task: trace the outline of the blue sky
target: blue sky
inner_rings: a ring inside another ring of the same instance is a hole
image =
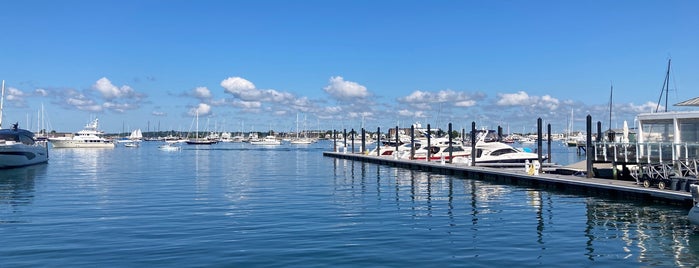
[[[240,131],[295,130],[297,114],[306,120],[306,128],[360,128],[363,121],[366,129],[406,127],[417,121],[443,127],[451,121],[455,128],[469,127],[473,120],[480,127],[496,128],[499,124],[511,132],[534,131],[539,116],[557,132],[565,131],[572,110],[575,129],[583,130],[586,114],[608,126],[610,86],[614,86],[612,127],[620,127],[625,119],[632,124],[635,114],[654,110],[662,88],[668,59],[672,59],[669,104],[699,96],[699,1],[173,1],[125,1],[15,1],[2,3],[0,55],[0,79],[6,80],[4,128],[14,121],[31,130],[37,130],[37,114],[43,104],[49,131],[74,132],[95,117],[100,119],[102,129],[108,132],[136,129],[193,131],[194,111],[199,111],[200,130]],[[670,105],[669,110],[683,110]]]

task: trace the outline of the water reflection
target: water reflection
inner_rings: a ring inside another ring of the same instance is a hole
[[[686,209],[674,207],[641,204],[619,200],[611,200],[487,182],[406,169],[342,160],[334,160],[335,194],[347,206],[360,201],[361,205],[372,202],[366,199],[375,199],[382,202],[380,210],[395,206],[400,211],[409,210],[413,226],[429,222],[429,230],[444,228],[451,242],[464,240],[464,234],[485,249],[493,238],[507,244],[516,244],[534,249],[530,245],[537,245],[535,259],[545,259],[547,254],[577,254],[597,263],[607,263],[621,260],[652,265],[669,266],[684,266],[699,263],[699,235],[686,219]],[[362,212],[353,211],[355,216]]]
[[[15,218],[22,209],[33,201],[35,190],[35,181],[37,177],[45,177],[46,174],[47,164],[41,164],[25,167],[0,170],[0,224],[20,221]]]

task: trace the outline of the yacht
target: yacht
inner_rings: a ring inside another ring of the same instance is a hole
[[[275,135],[267,135],[267,136],[260,140],[251,141],[250,144],[257,145],[281,145],[281,141],[277,140]]]
[[[34,138],[34,133],[18,127],[18,123],[14,123],[10,129],[0,129],[0,168],[9,168],[25,166],[48,162],[48,147],[46,142],[37,142]],[[0,127],[2,124],[2,114],[4,98],[4,79],[2,82],[2,90],[0,94]]]
[[[49,138],[49,141],[54,148],[115,148],[115,143],[103,137],[104,133],[98,129],[98,119],[94,119],[91,123],[86,124],[83,130],[78,131],[73,137],[63,137]]]

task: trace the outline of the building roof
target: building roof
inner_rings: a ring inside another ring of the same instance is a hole
[[[675,106],[699,106],[699,97],[696,97],[691,99],[675,104],[673,105]]]

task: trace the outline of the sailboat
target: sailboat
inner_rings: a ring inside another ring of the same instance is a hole
[[[2,89],[0,97],[0,168],[9,168],[25,166],[48,162],[48,142],[37,142],[34,138],[34,132],[18,128],[18,123],[12,124],[12,128],[8,129],[2,129],[2,116],[4,97],[4,85],[5,81],[3,79],[2,84]]]
[[[299,129],[299,120],[298,115],[297,113],[296,124],[296,137],[289,142],[292,144],[312,144],[313,142],[313,140],[307,137],[306,138],[305,129],[305,119],[304,122],[304,133],[303,137],[300,137],[299,134],[300,130]]]
[[[198,113],[198,109],[196,112],[196,126],[195,137],[194,139],[190,139],[186,141],[187,144],[196,145],[210,145],[216,143],[216,141],[215,140],[211,140],[204,138],[199,138],[198,134],[199,126]]]

